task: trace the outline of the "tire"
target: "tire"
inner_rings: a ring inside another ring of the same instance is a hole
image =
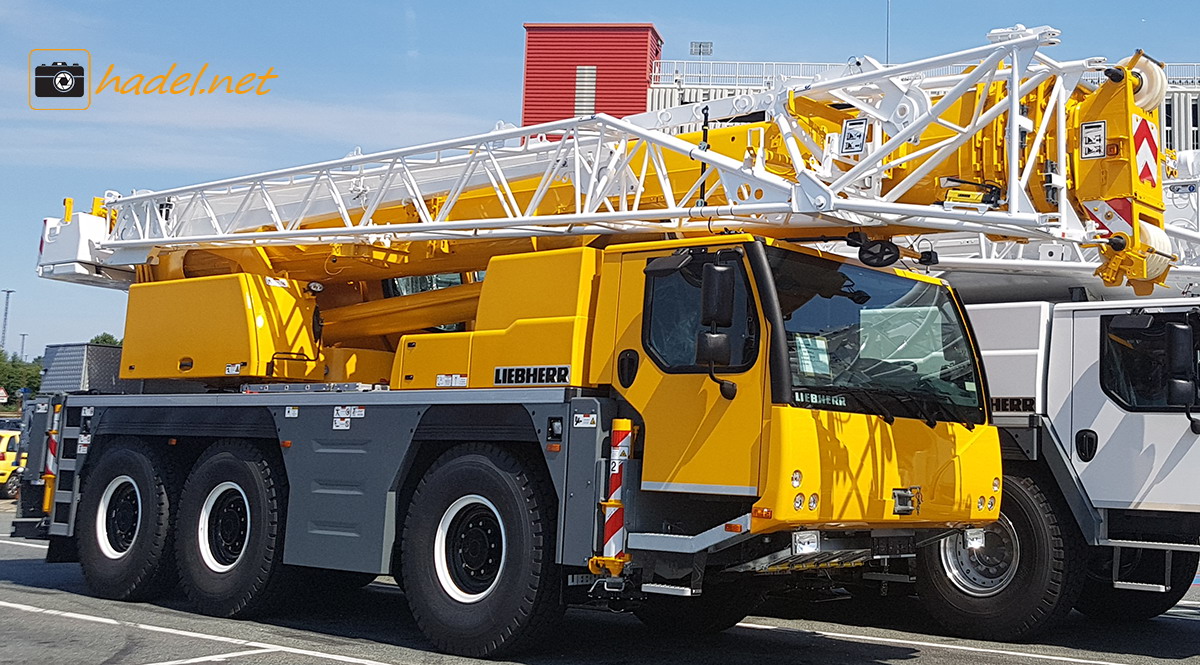
[[[508,446],[474,443],[456,446],[442,455],[423,477],[412,498],[403,531],[401,570],[409,606],[419,630],[441,651],[464,656],[484,657],[510,653],[530,643],[561,616],[563,610],[561,569],[554,562],[556,499],[551,483],[539,466]],[[454,541],[466,544],[453,549]]]
[[[17,496],[19,488],[20,475],[14,470],[9,476],[3,487],[3,496],[7,499],[15,499]]]
[[[946,630],[962,637],[999,641],[1026,640],[1054,626],[1068,614],[1079,595],[1085,574],[1086,546],[1064,501],[1055,492],[1043,493],[1034,477],[1009,474],[1004,477],[1000,519],[988,528],[984,549],[973,553],[966,549],[960,536],[952,536],[920,549],[917,562],[917,590],[927,611]]]
[[[201,455],[184,484],[178,521],[177,550],[181,585],[188,597],[201,613],[221,617],[244,617],[267,611],[284,591],[294,586],[294,571],[282,563],[287,496],[287,483],[282,463],[251,442],[224,439],[213,444]]]
[[[649,595],[633,613],[645,625],[653,631],[667,635],[686,636],[717,633],[732,628],[761,605],[765,597],[765,588],[751,580],[733,580],[705,584],[699,596],[689,597],[658,595]]]
[[[76,519],[78,555],[86,582],[92,593],[101,597],[119,600],[150,600],[175,584],[176,575],[173,554],[173,523],[178,500],[176,474],[172,463],[159,451],[134,439],[125,439],[115,443],[102,452],[94,467],[86,472]]]
[[[1161,615],[1176,605],[1191,588],[1200,560],[1200,553],[1172,551],[1172,561],[1170,589],[1164,592],[1118,589],[1112,587],[1112,549],[1108,547],[1091,547],[1090,569],[1081,594],[1074,608],[1094,620],[1110,623],[1126,623],[1146,620]],[[1127,550],[1122,553],[1122,564],[1130,566],[1131,570],[1122,573],[1123,579],[1161,584],[1164,579],[1164,553],[1159,551]]]

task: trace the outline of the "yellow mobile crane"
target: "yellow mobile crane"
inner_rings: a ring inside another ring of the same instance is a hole
[[[39,269],[43,277],[129,289],[122,375],[154,390],[135,395],[70,395],[46,410],[51,443],[44,498],[53,552],[75,545],[91,590],[108,598],[150,598],[176,575],[199,611],[227,617],[262,611],[295,581],[351,584],[389,573],[402,578],[417,625],[440,650],[492,656],[527,642],[569,603],[608,602],[655,626],[721,631],[745,617],[768,587],[816,570],[880,569],[938,538],[960,534],[977,546],[1001,499],[1000,453],[977,350],[959,302],[944,282],[891,266],[905,256],[889,238],[901,233],[974,230],[1012,238],[1051,238],[1105,246],[1104,280],[1149,286],[1166,274],[1159,190],[1128,177],[1137,139],[1130,123],[1155,119],[1135,103],[1142,63],[1056,62],[1038,50],[1058,40],[1053,28],[1017,28],[991,32],[988,45],[900,66],[855,58],[838,77],[787,82],[771,92],[620,119],[599,114],[180,188],[97,199],[89,210],[46,220]],[[1100,228],[1084,215],[1087,202],[1123,199],[1134,217]],[[854,239],[862,263],[803,246],[830,237]],[[1106,122],[1103,155],[1083,156],[1090,122]],[[1109,68],[1112,73],[1098,89],[1081,85],[1081,75]]]

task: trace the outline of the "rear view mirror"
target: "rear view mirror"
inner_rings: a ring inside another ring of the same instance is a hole
[[[732,266],[709,263],[703,266],[701,289],[701,325],[716,328],[726,328],[732,326],[733,308],[734,270]]]
[[[728,367],[731,363],[731,348],[728,334],[724,333],[701,332],[697,337],[696,354],[696,364],[718,367]]]
[[[1166,342],[1166,363],[1168,375],[1167,394],[1167,402],[1173,406],[1193,406],[1196,398],[1196,357],[1193,334],[1191,328],[1185,324],[1172,322],[1165,324]]]

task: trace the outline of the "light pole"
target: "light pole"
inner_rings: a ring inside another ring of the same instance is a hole
[[[2,325],[0,325],[0,350],[6,349],[6,336],[10,298],[14,290],[10,289],[1,290],[5,295],[5,299]]]
[[[885,38],[885,65],[890,65],[890,34],[891,10],[892,0],[887,0],[886,5],[886,15]]]

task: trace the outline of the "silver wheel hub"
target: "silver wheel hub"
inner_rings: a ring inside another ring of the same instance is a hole
[[[1018,568],[1020,557],[1020,548],[1015,531],[1007,517],[1001,514],[997,522],[985,528],[984,546],[976,549],[967,548],[964,536],[960,533],[943,539],[939,546],[941,563],[951,583],[962,592],[973,597],[988,597],[1001,593],[1012,581]]]

